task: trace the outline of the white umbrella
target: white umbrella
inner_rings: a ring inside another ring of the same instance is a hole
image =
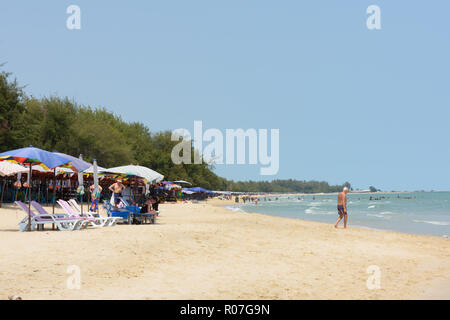
[[[93,165],[87,169],[82,172],[88,174],[93,174],[94,172],[94,165]],[[108,169],[101,167],[96,164],[97,168],[97,175],[98,173],[98,172],[103,171]]]
[[[18,181],[21,177],[22,172],[23,173],[27,173],[28,169],[18,164],[13,163],[8,161],[1,161],[0,164],[0,176],[8,176],[17,174],[18,176]],[[0,206],[3,201],[3,197],[6,183],[6,179],[5,179],[1,188],[2,192],[1,191]]]
[[[18,172],[17,174],[17,178],[16,182],[20,182],[19,183],[21,182],[22,172]]]
[[[172,181],[175,183],[182,184],[193,185],[191,183],[183,180],[176,180],[178,181]]]
[[[83,173],[79,171],[78,174],[77,172],[78,178],[79,190],[78,190],[80,194],[84,194],[84,186]],[[80,154],[79,158],[82,162],[83,161],[82,159],[82,155]]]
[[[93,164],[93,170],[94,188],[94,193],[96,196],[99,192],[98,169],[97,163],[96,159],[94,159]]]
[[[7,161],[1,161],[0,164],[0,176],[7,176],[14,175],[18,173],[24,173],[28,172],[28,169],[20,165]]]
[[[220,194],[224,194],[229,195],[232,193],[229,191],[212,191],[215,193]]]
[[[83,214],[83,196],[85,192],[84,189],[83,173],[80,171],[79,170],[77,174],[78,176],[78,187],[77,192],[80,196],[81,210],[81,214]],[[79,160],[83,161],[82,156],[80,153]]]
[[[170,190],[173,189],[179,189],[183,188],[179,185],[175,184],[168,184],[167,183],[166,188]]]
[[[106,169],[100,172],[102,173],[125,174],[125,175],[136,176],[143,178],[149,182],[158,182],[163,180],[164,176],[157,172],[149,168],[143,166],[131,165],[126,165],[128,166],[123,166]]]
[[[97,201],[97,199],[100,199],[99,183],[98,172],[98,168],[96,159],[94,159],[93,162],[92,170],[94,183],[93,198],[91,195],[91,200],[93,201]],[[97,207],[98,209],[98,206]]]

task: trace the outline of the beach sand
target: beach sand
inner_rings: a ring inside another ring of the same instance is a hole
[[[226,205],[226,201],[214,200],[207,203],[185,203],[161,205],[162,212],[155,225],[120,225],[116,227],[69,232],[52,231],[18,232],[17,222],[24,217],[24,213],[12,205],[7,205],[0,209],[0,299],[6,299],[11,295],[17,295],[25,299],[417,299],[450,299],[450,239],[350,228],[346,230],[333,228],[334,216],[329,224],[229,211],[216,205]],[[369,266],[377,266],[380,271],[380,288],[369,290],[366,283],[370,275],[366,272]],[[80,271],[81,288],[70,288],[72,273],[78,267]]]

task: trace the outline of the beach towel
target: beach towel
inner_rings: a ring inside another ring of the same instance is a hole
[[[95,200],[92,200],[90,207],[89,211],[90,210],[92,212],[97,212],[98,210],[98,204],[99,200],[97,199],[93,199]]]

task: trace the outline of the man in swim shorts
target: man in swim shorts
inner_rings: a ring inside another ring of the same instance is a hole
[[[118,206],[120,203],[122,195],[122,191],[126,188],[125,187],[122,183],[122,180],[118,179],[116,183],[112,184],[108,189],[114,193],[114,199],[115,207],[118,208]]]
[[[339,216],[335,224],[335,228],[337,228],[340,221],[344,218],[344,228],[346,228],[348,215],[347,217],[347,209],[346,205],[347,201],[346,195],[348,192],[348,188],[346,187],[345,186],[342,192],[338,194],[338,201],[337,208]]]

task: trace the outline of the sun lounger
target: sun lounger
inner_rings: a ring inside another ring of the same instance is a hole
[[[129,211],[125,209],[118,209],[113,206],[109,201],[105,200],[104,201],[103,205],[107,213],[108,217],[113,217],[120,218],[124,221],[127,221],[128,219]]]
[[[80,206],[76,200],[75,199],[71,199],[67,201],[66,201],[72,208],[74,211],[80,214],[81,214],[82,211]],[[90,213],[92,215],[98,216],[97,212],[91,212],[88,207],[88,211],[84,210],[83,213],[84,214]]]
[[[87,220],[82,217],[76,216],[72,216],[68,214],[57,214],[61,217],[63,217],[66,219],[79,220],[81,223],[80,229],[85,229],[89,225]],[[49,214],[39,203],[35,201],[31,201],[31,205],[40,215],[44,215]]]
[[[100,219],[105,222],[104,226],[112,226],[116,225],[117,222],[123,218],[119,217],[103,217],[98,214],[99,213],[93,212],[88,211],[86,212],[82,212],[88,217],[94,219]],[[67,202],[76,214],[80,215],[81,213],[81,208],[75,199],[71,199]]]
[[[93,227],[100,227],[109,226],[109,224],[110,220],[103,218],[98,218],[85,216],[81,216],[76,212],[73,209],[65,200],[59,199],[57,202],[66,212],[68,215],[75,218],[84,219],[88,224],[89,225]]]
[[[27,205],[20,201],[14,201],[27,215],[19,224],[19,228],[20,232],[28,230],[29,219],[28,215],[31,215],[31,224],[30,229],[33,230],[38,229],[36,230],[43,229],[45,224],[49,224],[56,225],[59,230],[64,231],[69,231],[78,230],[84,227],[85,223],[83,220],[71,218],[66,215],[57,214],[53,215],[46,212],[43,212],[39,214],[35,214],[31,209],[29,213],[29,209]]]

